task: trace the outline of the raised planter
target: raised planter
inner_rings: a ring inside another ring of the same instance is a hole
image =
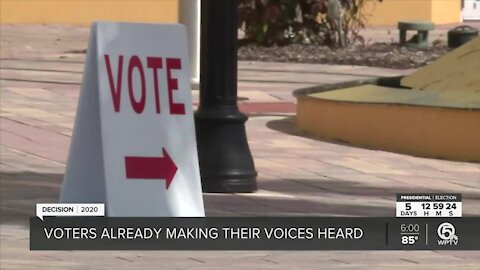
[[[478,138],[480,131],[480,115],[479,96],[475,93],[442,92],[427,90],[414,90],[400,86],[401,77],[380,78],[366,79],[301,89],[295,91],[294,95],[297,99],[297,126],[301,129],[324,139],[341,141],[357,146],[425,157],[446,159],[459,161],[480,162],[480,144]],[[393,88],[371,90],[368,85],[383,86]],[[467,102],[473,98],[474,102]],[[463,99],[459,101],[460,94]]]

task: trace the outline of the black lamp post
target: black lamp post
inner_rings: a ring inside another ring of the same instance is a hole
[[[200,53],[201,57],[200,70],[200,102],[199,107],[195,114],[196,132],[203,192],[221,192],[225,193],[242,192],[252,192],[257,189],[256,180],[256,174],[253,159],[249,149],[245,128],[246,116],[238,110],[237,99],[237,0],[201,0],[201,46]]]

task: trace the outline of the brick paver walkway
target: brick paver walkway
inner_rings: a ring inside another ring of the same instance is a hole
[[[28,245],[28,217],[34,215],[35,203],[57,201],[70,141],[85,56],[75,51],[85,49],[88,37],[88,29],[79,27],[31,25],[3,25],[0,29],[1,36],[0,87],[0,171],[1,175],[0,204],[1,216],[0,269],[226,269],[326,269],[480,269],[480,252],[442,252],[428,251],[414,252],[398,251],[392,252],[366,251],[292,252],[253,251],[231,252],[137,252],[131,251],[117,252],[30,252]],[[382,75],[398,75],[410,72],[375,68],[340,66],[240,62],[239,67],[239,95],[247,100],[240,101],[240,108],[251,116],[246,126],[258,173],[259,192],[251,194],[203,194],[208,216],[299,216],[303,215],[342,216],[394,216],[395,194],[399,192],[458,192],[464,195],[464,215],[480,215],[480,164],[463,163],[421,158],[380,151],[364,149],[316,139],[296,129],[294,123],[295,104],[291,92],[296,88]],[[196,101],[199,91],[193,91]]]

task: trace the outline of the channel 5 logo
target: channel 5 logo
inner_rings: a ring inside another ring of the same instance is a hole
[[[439,238],[441,238],[437,240],[439,246],[452,245],[457,245],[458,243],[458,238],[455,233],[456,233],[456,230],[453,224],[446,222],[444,222],[439,225],[437,229],[437,233]]]

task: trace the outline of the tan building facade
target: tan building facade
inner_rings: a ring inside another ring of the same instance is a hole
[[[34,0],[30,1],[22,0],[0,0],[0,23],[61,23],[81,25],[88,25],[93,21],[103,20],[112,21],[145,22],[178,22],[178,11],[179,1],[196,1],[194,0],[102,0]],[[428,20],[436,24],[448,24],[461,22],[464,17],[468,19],[475,19],[477,13],[480,18],[480,0],[385,0],[381,3],[370,1],[365,8],[365,13],[368,17],[368,24],[373,25],[395,25],[402,20]]]
[[[178,0],[76,0],[34,0],[30,1],[22,0],[0,0],[0,23],[43,23],[87,25],[94,21],[114,21],[137,22],[178,22]]]
[[[461,0],[385,0],[381,3],[370,2],[366,9],[366,14],[370,14],[368,22],[372,25],[394,25],[403,20],[426,20],[431,21],[435,24],[445,24],[458,23],[462,21],[461,10]]]

